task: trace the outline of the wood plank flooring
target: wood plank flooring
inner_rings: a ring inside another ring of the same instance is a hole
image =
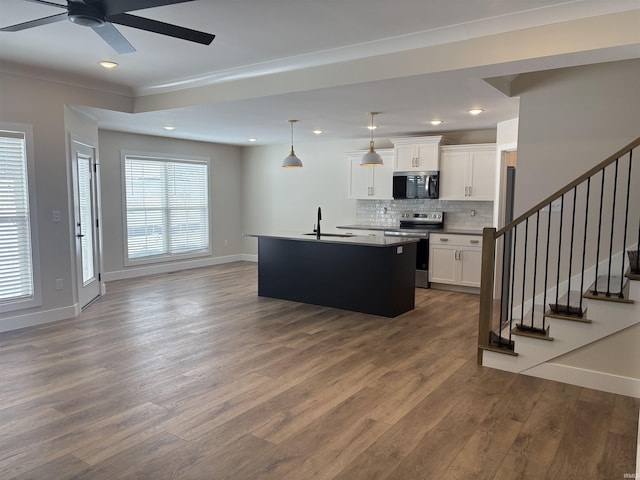
[[[417,309],[394,319],[258,297],[256,264],[241,262],[221,266],[108,283],[106,295],[76,318],[0,335],[0,479],[54,480],[77,479],[202,479],[365,480],[384,479],[622,479],[635,471],[637,427],[640,400],[480,367],[475,364],[478,299],[476,295],[417,289]]]

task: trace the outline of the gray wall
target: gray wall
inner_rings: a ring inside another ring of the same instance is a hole
[[[242,250],[241,223],[242,208],[241,147],[118,132],[105,130],[99,130],[99,136],[101,171],[101,189],[104,251],[103,255],[106,280],[171,270],[171,261],[161,266],[148,267],[136,266],[124,267],[123,201],[121,171],[121,150],[130,150],[151,153],[206,157],[210,158],[210,183],[211,187],[210,210],[211,240],[212,252],[210,257],[200,258],[196,262],[187,263],[188,266],[207,265],[215,258],[241,254]],[[185,268],[185,262],[176,262],[174,268]]]
[[[521,98],[518,144],[518,158],[516,188],[516,213],[522,213],[638,137],[640,133],[640,60],[632,60],[528,74],[518,78],[514,84],[514,90]],[[640,328],[634,327],[583,348],[558,360],[556,362],[640,379],[640,364],[631,365],[627,362],[629,355],[617,354],[630,344],[640,345]],[[637,223],[640,210],[640,201],[636,198],[631,201],[630,215],[634,220],[631,231],[637,232]],[[635,180],[634,185],[637,194],[639,185]]]
[[[518,160],[516,184],[516,215],[523,212],[559,189],[639,136],[640,132],[640,60],[633,60],[547,71],[522,75],[514,81],[513,90],[515,95],[520,95],[520,114],[518,144]]]
[[[75,302],[72,285],[74,280],[75,270],[69,221],[69,208],[71,200],[68,152],[70,134],[77,134],[90,140],[97,139],[97,125],[89,119],[67,108],[67,105],[79,104],[125,111],[131,108],[132,103],[130,98],[89,89],[43,81],[27,77],[0,73],[0,122],[30,124],[33,128],[36,186],[42,296],[42,306],[16,312],[0,313],[0,331],[73,315]],[[55,209],[62,213],[60,223],[52,223],[51,213]],[[62,278],[65,286],[64,290],[55,290],[56,278]]]

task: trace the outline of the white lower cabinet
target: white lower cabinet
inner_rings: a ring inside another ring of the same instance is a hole
[[[430,248],[429,257],[429,282],[474,287],[480,287],[482,248],[482,237],[478,235],[442,234],[430,234],[429,241]]]

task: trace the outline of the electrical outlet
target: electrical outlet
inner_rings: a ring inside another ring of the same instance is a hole
[[[64,289],[64,285],[63,280],[62,278],[58,278],[57,280],[56,278],[56,290],[62,290]]]
[[[224,245],[225,247],[228,246],[228,240],[224,240]]]
[[[61,212],[59,211],[52,211],[52,222],[56,223],[60,222],[61,218]]]

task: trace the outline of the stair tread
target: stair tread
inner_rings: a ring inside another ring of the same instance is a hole
[[[621,276],[611,276],[611,281],[609,285],[610,295],[606,296],[607,288],[606,276],[598,277],[598,281],[591,286],[584,295],[584,297],[593,300],[607,301],[623,303],[635,303],[629,299],[629,290],[630,282],[626,279],[625,279],[622,291],[622,297],[619,296]],[[594,292],[596,285],[598,293],[597,296]]]
[[[545,317],[552,318],[564,320],[585,323],[593,323],[586,315],[587,310],[586,307],[583,311],[583,316],[573,315],[574,314],[559,313],[548,310],[545,313]]]
[[[541,327],[534,327],[532,328],[525,325],[524,326],[516,325],[511,331],[512,335],[522,336],[544,340],[551,341],[554,339],[549,334],[550,329],[548,325],[543,331]]]
[[[551,300],[549,303],[549,308],[553,314],[559,314],[567,316],[582,317],[586,314],[586,306],[581,292],[577,291],[571,291],[562,296],[557,301]]]
[[[598,292],[606,292],[608,288],[611,294],[616,294],[620,293],[620,288],[622,277],[618,275],[614,275],[609,278],[605,275],[600,275],[594,283],[589,287],[588,292],[591,292],[597,289]],[[624,287],[628,281],[625,279],[622,283],[624,290]]]

